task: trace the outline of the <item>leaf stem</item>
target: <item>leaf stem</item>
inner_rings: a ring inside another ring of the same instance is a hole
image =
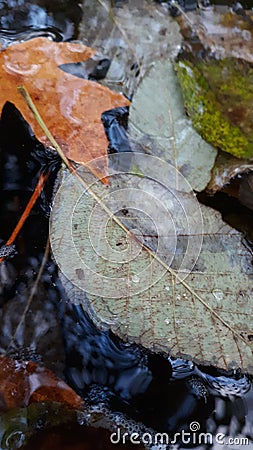
[[[20,94],[22,95],[33,114],[36,120],[48,139],[58,153],[62,160],[71,172],[72,170],[73,172],[73,168],[64,154],[61,148],[56,141],[47,127],[40,115],[30,95],[25,86],[22,85],[17,88]]]
[[[47,241],[42,261],[37,275],[34,283],[31,290],[26,306],[18,323],[13,333],[7,349],[6,353],[7,355],[13,345],[16,338],[18,332],[26,317],[28,311],[30,307],[37,290],[38,290],[38,286],[47,261],[49,256],[49,239],[48,237]]]

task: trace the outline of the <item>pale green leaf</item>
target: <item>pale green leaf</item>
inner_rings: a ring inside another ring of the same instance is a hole
[[[222,221],[218,212],[199,204],[193,194],[188,192],[187,183],[179,173],[174,178],[175,170],[163,161],[146,155],[132,155],[131,164],[139,167],[144,176],[111,170],[111,184],[109,188],[104,187],[86,171],[82,172],[87,189],[72,175],[65,180],[56,197],[51,219],[51,243],[54,256],[63,274],[64,284],[72,301],[81,303],[99,327],[109,327],[123,339],[140,344],[152,350],[191,359],[203,364],[212,364],[221,368],[238,367],[252,371],[252,346],[253,326],[251,302],[253,269],[251,263],[251,256],[241,242],[242,236]],[[175,189],[178,183],[182,191]],[[116,155],[111,167],[115,166]]]
[[[189,182],[192,188],[198,191],[203,190],[209,182],[211,175],[211,171],[217,154],[217,150],[203,140],[197,132],[193,129],[191,121],[186,116],[180,87],[171,62],[167,61],[161,61],[155,63],[149,74],[145,77],[135,93],[130,110],[130,132],[135,141],[139,142],[143,147],[147,151],[151,154],[162,158],[179,169]]]

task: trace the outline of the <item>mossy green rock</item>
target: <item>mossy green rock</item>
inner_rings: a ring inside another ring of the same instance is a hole
[[[233,58],[229,58],[222,60],[212,60],[205,62],[199,62],[193,63],[186,60],[179,61],[175,66],[177,74],[183,93],[186,109],[192,121],[195,128],[203,138],[214,146],[239,158],[247,158],[253,156],[253,68],[248,64],[241,60]]]

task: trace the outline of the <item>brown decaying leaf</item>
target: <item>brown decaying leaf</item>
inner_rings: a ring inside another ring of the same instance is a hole
[[[231,11],[231,8],[217,5],[215,5],[201,11],[201,15],[193,11],[181,15],[178,21],[183,34],[189,34],[189,29],[194,31],[205,48],[209,49],[218,58],[233,57],[243,59],[252,63],[253,61],[253,30],[252,11],[245,11],[241,14]]]
[[[83,400],[64,382],[58,378],[48,369],[39,366],[35,363],[30,361],[17,361],[7,357],[0,357],[0,411],[3,412],[18,407],[25,407],[34,402],[39,402],[52,401],[62,403],[71,408],[80,409],[83,405]]]
[[[106,155],[108,143],[101,120],[101,115],[104,111],[114,108],[128,105],[129,101],[122,95],[113,91],[95,82],[82,79],[65,72],[59,68],[60,64],[79,62],[91,58],[96,52],[92,49],[87,47],[80,43],[53,42],[43,37],[39,37],[28,41],[10,46],[0,53],[1,62],[0,75],[1,90],[0,95],[0,106],[1,110],[6,101],[12,101],[31,126],[37,138],[46,145],[50,144],[35,119],[32,113],[17,90],[18,86],[22,85],[26,86],[44,121],[58,143],[68,158],[82,164],[86,164],[98,157]],[[106,171],[102,168],[97,170],[97,176],[106,176]]]

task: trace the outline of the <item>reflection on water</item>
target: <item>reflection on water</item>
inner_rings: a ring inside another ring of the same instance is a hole
[[[58,0],[52,2],[47,0],[33,0],[29,1],[21,0],[0,1],[0,42],[5,42],[22,39],[28,39],[23,33],[28,31],[28,36],[33,37],[38,36],[50,36],[59,40],[65,40],[72,39],[77,37],[77,28],[82,16],[82,11],[78,1],[67,1],[63,2]]]

